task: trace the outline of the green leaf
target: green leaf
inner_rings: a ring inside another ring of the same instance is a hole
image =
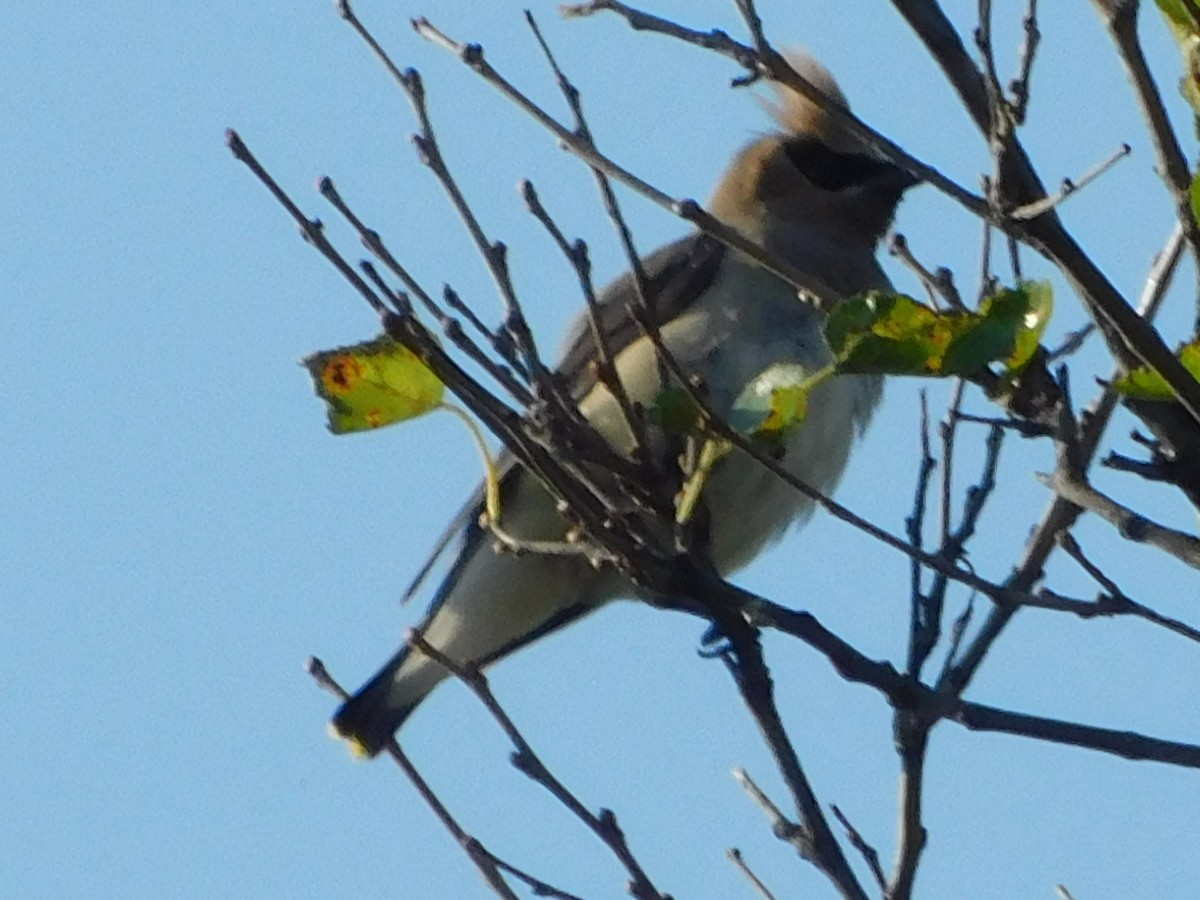
[[[1036,352],[1053,312],[1053,292],[1049,281],[1022,281],[1017,289],[1023,293],[1026,302],[1023,316],[1017,331],[1014,349],[1006,363],[1006,369],[1009,374],[1017,374],[1024,370]]]
[[[975,374],[993,362],[1003,362],[1009,373],[1019,372],[1033,356],[1052,310],[1052,292],[1047,282],[1023,282],[1015,288],[1004,290],[986,299],[975,313],[959,310],[940,312],[904,295],[870,294],[843,302],[830,316],[825,333],[836,358],[838,372],[923,376],[954,376]]]
[[[1200,171],[1193,178],[1190,188],[1190,195],[1191,209],[1194,217],[1200,223]]]
[[[1200,20],[1197,15],[1200,10],[1187,0],[1155,0],[1156,4],[1166,19],[1177,41],[1181,43],[1188,37],[1197,34],[1200,29]]]
[[[700,419],[700,410],[689,392],[683,388],[676,386],[669,386],[659,391],[652,406],[648,408],[649,420],[671,434],[684,435],[694,431]]]
[[[1135,399],[1155,401],[1171,401],[1175,399],[1175,394],[1162,376],[1157,371],[1146,365],[1132,370],[1113,382],[1113,388],[1121,395]],[[1200,382],[1200,340],[1183,346],[1177,355],[1187,371]]]
[[[827,340],[838,361],[839,372],[918,375],[937,374],[936,367],[950,338],[945,316],[905,295],[887,295],[872,293],[845,301],[832,312],[826,327]]]
[[[441,406],[445,385],[414,353],[385,335],[372,341],[313,354],[302,361],[313,379],[317,395],[327,403],[329,431],[339,434],[375,429],[419,416]]]
[[[946,372],[968,374],[993,361],[1003,360],[1007,374],[1017,374],[1026,367],[1036,351],[1052,312],[1053,296],[1049,282],[1023,281],[1016,288],[1004,289],[982,301],[976,317],[964,326],[964,333],[959,343],[969,343],[970,354],[952,343],[943,367]],[[952,359],[951,354],[957,350],[960,355]]]
[[[1015,351],[1017,334],[1027,306],[1023,295],[1005,290],[982,301],[977,314],[959,314],[952,322],[953,335],[939,366],[940,373],[946,375],[966,375],[983,370],[989,363],[1009,358]]]

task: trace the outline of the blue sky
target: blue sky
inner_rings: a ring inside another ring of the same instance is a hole
[[[233,125],[280,181],[355,257],[354,242],[312,187],[326,173],[417,275],[435,288],[447,279],[491,322],[500,314],[486,271],[432,177],[417,164],[407,138],[415,126],[403,96],[328,4],[172,3],[9,4],[0,15],[8,49],[0,58],[0,203],[7,219],[0,248],[0,329],[12,348],[0,456],[2,666],[0,892],[8,896],[487,897],[479,878],[393,765],[356,763],[324,731],[333,703],[301,670],[315,653],[351,688],[376,670],[421,610],[396,604],[407,580],[479,474],[477,455],[461,424],[448,415],[369,435],[331,437],[298,358],[375,333],[373,317],[223,146],[223,129]],[[782,789],[721,665],[697,658],[698,622],[623,603],[497,667],[492,686],[543,757],[590,807],[613,807],[655,883],[681,898],[751,895],[722,853],[736,845],[779,896],[828,896],[823,880],[777,840],[728,775],[742,765],[782,800]],[[1199,797],[1193,773],[963,730],[945,723],[932,736],[927,798],[930,839],[918,885],[924,897],[1050,897],[1057,882],[1083,898],[1194,897]],[[491,234],[506,241],[525,306],[548,347],[581,305],[571,275],[517,197],[516,181],[530,176],[566,232],[589,240],[599,279],[618,275],[622,258],[585,169],[457,62],[411,33],[407,18],[424,13],[456,38],[483,42],[493,63],[552,110],[566,115],[516,4],[407,1],[356,5],[398,62],[421,69],[446,157]],[[723,59],[663,39],[632,34],[615,18],[563,23],[548,2],[532,8],[579,88],[601,148],[672,195],[705,198],[729,155],[768,123]],[[1133,156],[1063,209],[1068,224],[1120,288],[1134,297],[1171,216],[1135,106],[1099,21],[1085,4],[1045,4],[1027,143],[1048,182],[1080,174],[1128,140]],[[1185,740],[1200,738],[1195,646],[1146,625],[1023,612],[996,649],[969,696],[982,702]],[[507,742],[463,687],[440,689],[403,733],[411,756],[466,826],[502,856],[586,897],[623,897],[622,870],[579,824],[507,763]],[[860,116],[969,187],[988,164],[985,148],[939,74],[887,3],[761,2],[769,36],[808,47],[834,70]],[[891,859],[897,770],[887,706],[869,690],[844,684],[814,651],[767,635],[781,705],[816,787]],[[907,564],[896,554],[822,515],[738,577],[741,583],[814,614],[872,657],[900,659],[906,638]],[[898,533],[908,512],[917,458],[917,383],[895,383],[838,498]],[[1011,439],[971,562],[985,576],[1002,578],[1049,497],[1030,472],[1052,468],[1050,447]],[[1195,623],[1196,574],[1085,519],[1079,539],[1137,599]],[[922,260],[953,267],[966,293],[974,290],[980,227],[928,187],[905,201],[897,224]],[[1101,471],[1097,483],[1174,526],[1195,529],[1195,514],[1177,496]],[[1190,129],[1174,91],[1178,58],[1152,8],[1143,26],[1150,58],[1189,142]],[[686,230],[667,214],[623,192],[640,249],[650,249]],[[655,10],[741,35],[731,3],[663,2]],[[1000,58],[1012,69],[1022,4],[997,4]],[[1192,301],[1176,289],[1160,320],[1169,343],[1184,336]],[[1082,402],[1107,364],[1097,346],[1082,353],[1073,383]],[[1083,321],[1078,304],[1060,283],[1050,344]],[[1053,562],[1049,582],[1062,592],[1089,597],[1095,589],[1070,563]],[[977,476],[982,433],[964,431],[959,488]],[[1122,414],[1106,444],[1134,454]],[[927,385],[936,412],[947,386]],[[901,288],[918,288],[889,260]]]

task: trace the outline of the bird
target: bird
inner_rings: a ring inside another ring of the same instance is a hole
[[[918,179],[861,143],[831,112],[795,91],[776,84],[776,98],[764,102],[778,127],[744,145],[721,178],[706,207],[718,220],[833,291],[837,300],[892,287],[875,254],[904,194]],[[663,342],[682,369],[705,385],[707,403],[726,416],[743,389],[770,366],[786,363],[813,372],[833,360],[822,330],[827,313],[760,264],[698,230],[659,249],[644,260],[644,294],[653,311]],[[416,578],[418,584],[445,550],[456,552],[418,632],[428,644],[460,665],[485,667],[619,598],[640,596],[636,587],[612,567],[596,569],[584,556],[500,553],[481,518],[485,498],[481,486],[455,519]],[[737,449],[716,465],[702,490],[710,561],[723,577],[736,572],[790,527],[812,515],[814,503]],[[825,493],[836,487],[857,436],[863,433],[882,395],[882,378],[875,375],[839,375],[818,386],[810,398],[806,419],[785,437],[779,463],[806,484]],[[330,729],[360,756],[375,757],[430,692],[449,675],[447,669],[407,643],[334,713]],[[599,320],[629,399],[650,408],[662,386],[655,348],[627,312],[638,293],[630,272],[600,293]],[[582,314],[572,329],[557,371],[582,415],[621,453],[631,453],[629,428],[612,393],[596,379],[597,350],[588,319]],[[501,463],[501,504],[505,532],[521,541],[563,541],[571,525],[536,478],[509,457]],[[828,70],[809,55],[792,57],[791,65],[834,105],[849,111],[847,99]]]

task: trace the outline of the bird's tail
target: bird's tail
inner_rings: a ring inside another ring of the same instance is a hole
[[[331,729],[335,735],[349,742],[354,754],[368,758],[375,757],[418,705],[447,674],[445,669],[418,653],[412,655],[410,647],[405,646],[365,685],[345,702],[336,712],[331,721]]]

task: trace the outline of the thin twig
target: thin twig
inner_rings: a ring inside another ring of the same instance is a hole
[[[888,241],[888,253],[897,258],[915,273],[929,297],[932,306],[938,306],[938,296],[942,297],[952,309],[964,309],[961,299],[953,285],[953,279],[948,269],[940,268],[935,273],[926,268],[913,254],[904,235],[895,231]]]
[[[773,682],[762,652],[760,634],[736,609],[722,602],[722,597],[736,595],[724,581],[714,581],[710,570],[708,574],[713,591],[695,590],[730,645],[730,651],[724,657],[746,706],[759,728],[794,802],[800,825],[787,839],[794,843],[801,855],[825,874],[846,900],[866,900],[866,895],[828,821],[781,718],[775,699]]]
[[[655,888],[629,847],[611,811],[605,810],[598,815],[594,814],[547,768],[493,694],[486,677],[477,667],[460,664],[434,648],[415,630],[407,634],[408,643],[461,680],[472,690],[503,730],[516,749],[512,759],[514,766],[548,791],[603,841],[627,870],[631,878],[629,889],[631,895],[640,900],[663,900],[663,895]]]
[[[1022,559],[1005,586],[1026,593],[1030,592],[1041,577],[1047,560],[1057,545],[1058,535],[1070,529],[1082,511],[1064,499],[1057,496],[1047,508],[1027,544]],[[960,694],[970,683],[987,654],[1017,610],[1018,606],[998,606],[992,610],[964,653],[939,679],[939,688]],[[1182,228],[1177,222],[1163,249],[1155,258],[1145,281],[1137,313],[1149,322],[1155,318],[1175,275],[1184,239]],[[1117,405],[1117,395],[1106,386],[1081,416],[1082,426],[1079,442],[1080,470],[1086,473]],[[1119,374],[1119,367],[1108,383]]]
[[[770,798],[754,781],[743,768],[734,768],[732,774],[734,779],[751,798],[765,813],[771,825],[772,832],[777,838],[793,845],[802,857],[811,858],[811,838],[803,827],[787,818],[779,808]]]
[[[591,144],[552,117],[514,86],[485,60],[482,48],[475,44],[460,44],[447,36],[426,19],[418,18],[411,23],[418,34],[449,51],[552,133],[563,147],[589,165],[629,187],[728,246],[742,253],[798,290],[810,295],[826,306],[833,303],[840,296],[821,280],[786,263],[707,212],[693,199],[677,199],[650,185],[596,150]]]
[[[1041,37],[1037,21],[1037,0],[1028,0],[1027,10],[1022,20],[1023,32],[1023,41],[1019,52],[1018,75],[1009,85],[1013,120],[1018,126],[1025,123],[1030,95],[1030,84],[1033,65]]]
[[[862,856],[881,891],[886,892],[887,888],[887,881],[881,865],[878,852],[849,821],[842,811],[836,804],[831,804],[831,811],[845,830],[849,841]]]
[[[1139,103],[1159,161],[1158,169],[1174,201],[1178,222],[1184,227],[1188,243],[1197,262],[1197,283],[1200,290],[1200,227],[1192,208],[1190,188],[1192,180],[1190,169],[1144,55],[1137,30],[1138,3],[1109,3],[1096,1],[1096,5],[1105,22],[1123,63]]]
[[[517,900],[517,896],[504,880],[499,870],[499,860],[476,839],[464,830],[424,779],[393,737],[384,744],[385,751],[398,765],[436,816],[464,850],[488,883],[497,894],[507,900]],[[332,676],[319,658],[311,657],[306,662],[305,667],[319,687],[332,694],[342,702],[349,700],[349,695]]]
[[[1196,643],[1200,643],[1200,630],[1174,618],[1166,616],[1146,606],[1123,595],[1118,597],[1108,594],[1102,594],[1094,601],[1066,597],[1048,589],[1041,589],[1036,595],[1032,595],[1024,605],[1039,608],[1070,613],[1085,619],[1126,615],[1150,622]]]
[[[1051,195],[1012,210],[1009,214],[1013,219],[1020,220],[1031,219],[1041,215],[1058,206],[1067,199],[1077,193],[1102,176],[1120,161],[1130,155],[1132,151],[1131,145],[1124,143],[1109,157],[1098,164],[1075,180],[1064,178],[1058,191]]]
[[[1053,475],[1038,474],[1039,480],[1053,490],[1060,497],[1076,506],[1096,514],[1116,527],[1119,534],[1130,541],[1154,546],[1194,568],[1200,569],[1200,539],[1184,532],[1161,525],[1110,498],[1095,488],[1082,478],[1065,471],[1056,471]]]
[[[727,857],[741,872],[764,900],[775,900],[775,896],[749,866],[740,850],[736,848],[730,848],[726,853]]]
[[[649,443],[644,419],[636,410],[617,372],[594,295],[585,290],[593,336],[597,349],[597,380],[606,386],[617,402],[633,440],[631,454],[635,461],[653,466],[654,462],[648,454]],[[615,194],[607,177],[600,169],[592,167],[606,209],[616,224],[622,246],[630,263],[639,302],[646,313],[651,314],[647,298],[646,277],[640,258],[633,246],[632,234],[621,216]],[[530,11],[525,10],[525,19],[554,74],[556,81],[574,116],[577,134],[595,147],[590,128],[583,113],[580,92],[564,73]],[[578,264],[586,264],[588,258],[568,252],[568,258],[578,261],[577,267],[582,283],[585,278]]]
[[[929,418],[926,392],[922,390],[920,394],[920,419],[919,430],[921,454],[914,493],[913,509],[906,521],[906,531],[911,546],[923,548],[923,530],[929,485],[936,462],[931,453],[929,437]],[[928,599],[922,592],[921,565],[913,558],[910,562],[910,617],[908,659],[905,672],[919,678],[920,649],[932,625],[928,620]]]

